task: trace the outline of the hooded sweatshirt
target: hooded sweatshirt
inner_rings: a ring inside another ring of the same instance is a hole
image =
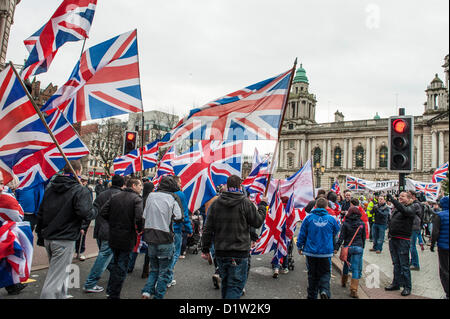
[[[433,222],[433,228],[431,241],[431,245],[433,248],[436,242],[439,249],[449,250],[449,196],[445,196],[440,200],[440,204],[442,211],[437,213],[434,217]]]
[[[250,231],[250,227],[259,228],[265,220],[267,203],[261,202],[258,206],[258,210],[255,206],[242,192],[224,192],[211,204],[203,231],[202,240],[202,252],[208,253],[214,239],[215,255],[219,257],[229,257],[244,258],[248,256],[251,245]]]
[[[36,232],[40,238],[50,240],[71,240],[76,241],[80,236],[80,231],[83,220],[93,220],[97,215],[97,211],[93,205],[89,190],[81,185],[72,177],[63,175],[65,176],[57,176],[51,183],[45,192],[44,197],[38,212],[37,220]]]

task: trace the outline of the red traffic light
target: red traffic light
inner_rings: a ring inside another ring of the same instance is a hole
[[[129,132],[128,132],[126,136],[126,139],[129,141],[131,141],[135,139],[136,135],[135,133]]]
[[[407,122],[405,120],[401,119],[397,119],[393,121],[393,130],[397,133],[401,134],[405,132],[407,127]]]

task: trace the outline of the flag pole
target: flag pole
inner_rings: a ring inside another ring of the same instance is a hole
[[[10,61],[9,63],[11,67],[23,88],[27,96],[34,108],[39,117],[44,125],[56,146],[66,162],[75,177],[76,180],[82,185],[82,184],[70,162],[66,156],[54,135],[50,128],[49,128],[47,123],[42,113],[38,107],[28,91],[19,75],[12,62]]]
[[[141,117],[142,124],[141,133],[141,178],[144,178],[143,156],[144,146],[144,115],[143,104],[142,102]],[[136,42],[137,46],[138,66],[138,76],[140,80],[139,55],[139,49],[137,33],[137,28],[136,31]],[[141,102],[142,100],[142,90],[141,86],[139,86],[140,88]]]
[[[278,136],[275,147],[274,154],[273,159],[272,157],[271,167],[269,173],[266,189],[264,194],[265,198],[267,195],[271,179],[272,178],[275,160],[275,156],[278,156],[279,140],[280,140],[281,132],[287,106],[288,101],[294,76],[296,69],[297,62],[297,58],[296,58],[292,69],[288,89],[283,105],[281,121],[278,130]]]

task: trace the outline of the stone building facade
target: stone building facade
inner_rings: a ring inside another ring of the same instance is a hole
[[[341,185],[341,189],[345,189],[345,179],[347,175],[374,181],[398,179],[398,173],[388,171],[388,118],[380,118],[377,113],[373,119],[350,121],[345,121],[343,113],[336,111],[334,122],[319,124],[315,122],[316,97],[308,91],[309,83],[305,70],[300,65],[293,82],[281,134],[278,155],[278,166],[276,174],[276,178],[283,178],[293,174],[311,157],[314,166],[324,167],[324,171],[315,177],[316,186],[329,189],[337,177]],[[419,181],[430,182],[434,169],[449,160],[449,113],[448,90],[448,54],[443,65],[445,76],[445,83],[436,75],[425,91],[426,95],[423,115],[414,117],[414,171],[406,177]]]
[[[5,65],[9,61],[6,61],[6,57],[11,27],[14,22],[14,15],[15,9],[17,4],[19,4],[21,0],[0,0],[0,71],[4,69]]]

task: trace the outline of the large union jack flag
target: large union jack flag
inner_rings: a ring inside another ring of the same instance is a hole
[[[151,168],[157,165],[158,158],[159,142],[158,140],[144,146],[142,156],[143,168],[141,162],[141,148],[133,150],[129,153],[114,159],[113,164],[114,172],[115,174],[124,176],[139,172],[139,171]]]
[[[156,174],[153,179],[152,181],[155,186],[155,188],[157,188],[159,184],[162,177],[166,175],[173,175],[175,174],[173,169],[172,162],[175,156],[175,146],[171,146],[165,153],[161,160],[159,161]]]
[[[174,156],[172,163],[175,175],[180,176],[183,192],[189,200],[188,205],[189,210],[193,212],[198,209],[209,200],[216,195],[215,187],[221,184],[225,184],[228,177],[232,175],[241,175],[242,142],[230,141],[200,141],[187,151],[179,155]]]
[[[186,117],[182,119],[170,133],[169,144],[178,139],[217,140],[257,140],[259,139],[278,140],[278,130],[281,120],[283,107],[288,91],[292,70],[290,70],[282,74],[249,86],[245,88],[227,95],[207,104],[201,108],[191,110],[190,114]]]
[[[331,190],[337,194],[338,196],[340,193],[340,186],[337,178],[336,178],[332,186],[331,185]]]
[[[275,194],[272,198],[271,203],[269,207],[269,211],[266,215],[265,221],[261,231],[261,235],[256,242],[254,247],[251,252],[252,255],[256,255],[265,254],[277,248],[278,245],[285,245],[285,243],[281,237],[283,230],[286,226],[285,222],[287,217],[281,198],[281,194],[278,188]],[[286,246],[284,249],[287,250]]]
[[[242,183],[242,185],[248,193],[264,193],[266,188],[269,175],[268,170],[268,158],[258,164],[247,177]]]
[[[446,179],[447,177],[449,165],[448,161],[436,169],[434,173],[433,172],[432,182],[435,183],[440,183],[441,181]]]
[[[357,178],[350,176],[347,175],[346,178],[346,186],[348,190],[357,191],[363,191],[367,189],[366,181],[362,179]]]
[[[439,195],[440,188],[440,184],[438,183],[424,183],[416,182],[414,181],[415,190],[418,192],[423,192],[427,200],[434,201],[436,201]]]
[[[29,38],[23,41],[30,54],[26,62],[22,71],[22,78],[25,80],[31,76],[46,72],[60,47],[66,43],[82,40],[87,38],[91,27],[95,12],[97,0],[65,0],[58,8],[49,21]]]
[[[139,73],[137,38],[137,31],[135,30],[118,36],[97,45],[84,52],[80,60],[74,69],[69,79],[47,102],[43,108],[46,112],[58,107],[64,114],[70,123],[74,123],[88,120],[109,117],[134,112],[140,112],[143,108],[142,103]]]
[[[42,122],[21,84],[20,79],[16,77],[12,66],[8,66],[0,75],[0,170],[3,174],[4,182],[7,183],[12,180],[14,173],[20,180],[19,188],[31,187],[39,183],[46,181],[64,166],[65,162],[56,147],[45,126]],[[73,128],[62,115],[59,111],[48,114],[45,120],[48,126],[53,132],[56,139],[69,159],[78,159],[90,152],[78,136]]]

